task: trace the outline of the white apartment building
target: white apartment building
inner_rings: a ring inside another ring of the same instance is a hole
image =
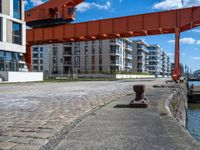
[[[163,51],[161,51],[161,58],[162,64],[161,68],[162,70],[161,74],[163,77],[168,76],[168,72],[167,71],[168,67],[167,58],[167,54]]]
[[[115,39],[113,40],[101,40],[81,42],[73,42],[56,44],[42,45],[37,45],[33,46],[33,61],[32,69],[34,72],[43,71],[46,75],[50,76],[56,74],[65,75],[65,74],[88,73],[106,73],[122,71],[132,71],[132,41],[128,39]]]
[[[167,75],[168,77],[171,76],[171,63],[170,58],[171,57],[167,56]]]
[[[156,75],[156,76],[161,75],[162,75],[162,62],[161,58],[162,54],[162,51],[159,45],[151,45],[148,47],[149,51],[149,66],[148,64],[149,73]]]
[[[148,51],[148,49],[149,45],[142,40],[134,40],[133,42],[132,40],[133,50],[133,72],[149,72],[148,67],[149,49]]]
[[[23,60],[23,54],[25,53],[26,37],[26,25],[24,19],[24,1],[22,0],[0,0],[0,71],[25,71],[24,68],[25,63]]]

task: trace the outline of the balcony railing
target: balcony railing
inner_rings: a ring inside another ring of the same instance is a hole
[[[138,45],[137,48],[140,49],[141,49],[147,52],[149,51],[148,48],[142,45]]]
[[[72,55],[72,52],[63,52],[63,55]]]
[[[121,54],[119,49],[114,49],[116,50],[110,50],[110,53],[113,54],[120,55]]]
[[[130,54],[126,54],[126,58],[132,59],[132,55]]]
[[[111,60],[110,63],[115,65],[119,65],[120,63],[120,61],[116,60]]]
[[[132,63],[126,63],[126,66],[131,67],[132,67]]]
[[[72,62],[70,61],[64,61],[64,63],[62,64],[67,65],[72,65]]]

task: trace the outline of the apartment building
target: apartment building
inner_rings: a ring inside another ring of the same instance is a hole
[[[171,76],[171,63],[170,58],[171,57],[167,56],[167,75],[168,77]]]
[[[167,71],[168,67],[167,58],[167,54],[163,51],[161,51],[161,60],[162,64],[161,69],[161,71],[162,69],[161,74],[163,77],[168,76],[168,72]]]
[[[162,75],[162,58],[161,60],[162,52],[161,47],[158,45],[149,45],[148,50],[149,48],[149,66],[148,64],[149,73],[156,75],[156,76],[161,75]]]
[[[32,70],[36,72],[39,71],[43,71],[46,75],[50,76],[54,74],[65,74],[88,73],[99,73],[104,72],[106,73],[122,71],[128,71],[132,70],[132,41],[128,39],[115,39],[111,40],[101,40],[81,42],[73,42],[56,44],[44,45],[37,45],[33,46],[33,61]]]
[[[26,36],[25,38],[26,26],[24,19],[24,1],[22,0],[0,0],[0,71],[25,71],[27,70],[23,67],[25,66],[25,62],[23,60],[23,55],[25,52]]]
[[[148,49],[149,45],[142,40],[134,40],[133,42],[132,40],[133,50],[133,62],[132,60],[133,66],[133,72],[149,72],[148,65],[149,54],[149,50]]]

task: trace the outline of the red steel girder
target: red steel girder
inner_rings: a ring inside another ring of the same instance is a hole
[[[28,46],[36,44],[59,43],[63,42],[72,41],[83,41],[90,40],[107,39],[125,37],[131,37],[164,34],[176,33],[175,48],[175,68],[173,72],[173,76],[172,76],[174,80],[180,80],[180,64],[179,66],[180,60],[180,32],[182,32],[200,26],[200,7],[192,7],[190,8],[186,8],[174,10],[153,13],[122,17],[116,18],[108,19],[86,22],[71,24],[56,25],[51,27],[35,28],[27,30],[27,44]],[[31,55],[30,49],[27,49],[27,55]],[[33,63],[28,59],[26,59],[29,64]]]
[[[129,37],[142,36],[164,34],[175,33],[175,29],[178,28],[182,32],[198,26],[200,25],[200,7],[193,7],[191,8],[187,8],[175,10],[146,14],[131,16],[116,18],[95,21],[85,22],[73,24],[68,24],[58,25],[51,27],[38,28],[28,29],[27,32],[27,44],[47,43],[69,41],[74,41],[89,40],[110,38]],[[177,26],[177,18],[179,18],[179,23]]]

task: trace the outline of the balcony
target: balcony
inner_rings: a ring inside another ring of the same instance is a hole
[[[147,54],[149,52],[148,48],[143,45],[138,45],[137,48],[142,50],[146,52]]]
[[[110,63],[112,65],[120,65],[120,61],[116,60],[111,60]]]
[[[133,50],[131,49],[133,49],[131,45],[126,45],[125,49],[131,51]]]
[[[126,54],[126,59],[132,59],[132,55],[130,54]]]
[[[64,61],[63,64],[64,66],[68,66],[72,65],[72,62],[70,61]]]
[[[126,67],[132,67],[132,63],[126,63]]]
[[[115,50],[110,50],[110,54],[113,55],[121,55],[120,50],[118,49],[113,49]]]
[[[72,52],[70,51],[64,51],[63,54],[65,56],[72,56]]]
[[[137,59],[138,63],[144,63],[146,61],[143,59],[138,59],[138,61]]]
[[[110,44],[117,45],[122,45],[122,41],[118,40],[110,40]]]

